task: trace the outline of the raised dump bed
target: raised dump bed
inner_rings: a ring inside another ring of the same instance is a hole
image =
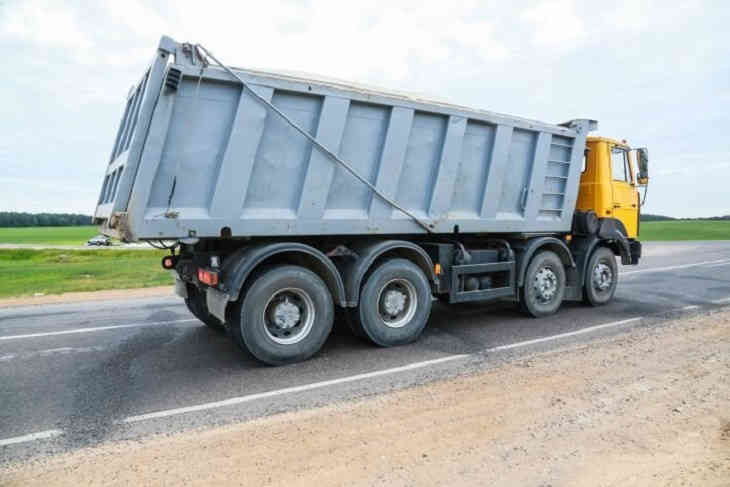
[[[570,231],[587,135],[596,123],[589,120],[574,120],[559,126],[341,82],[234,68],[235,75],[220,67],[207,64],[195,47],[163,37],[151,66],[130,93],[115,142],[95,215],[106,233],[128,240],[222,237],[371,234],[478,233],[533,233]],[[337,156],[332,157],[300,133],[273,106]],[[355,178],[346,164],[365,181]]]

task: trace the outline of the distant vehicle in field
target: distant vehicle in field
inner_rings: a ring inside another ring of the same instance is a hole
[[[172,250],[161,264],[173,272],[177,294],[184,298],[191,313],[212,328],[227,329],[238,345],[265,363],[277,365],[305,360],[319,350],[331,332],[336,309],[355,334],[385,348],[409,343],[419,338],[431,315],[432,297],[453,304],[475,301],[510,300],[533,318],[554,314],[564,301],[581,301],[597,307],[613,300],[619,278],[617,256],[623,265],[637,265],[641,257],[639,188],[649,184],[647,148],[631,148],[626,141],[588,135],[598,123],[585,118],[554,125],[340,81],[227,67],[202,47],[163,37],[150,67],[129,92],[94,215],[101,233],[126,242],[144,241]]]
[[[111,240],[109,237],[102,235],[97,235],[87,241],[87,246],[111,246]]]

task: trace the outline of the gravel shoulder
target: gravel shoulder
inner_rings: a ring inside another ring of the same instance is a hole
[[[433,383],[367,399],[320,408],[276,415],[240,424],[149,439],[139,442],[114,443],[28,463],[12,465],[0,470],[0,484],[9,486],[144,485],[363,485],[499,485],[624,486],[667,485],[730,486],[730,310],[676,321],[654,328],[636,329],[630,334],[569,347],[499,365],[466,377]]]
[[[125,299],[131,300],[141,298],[174,296],[174,289],[171,285],[142,288],[109,290],[82,292],[72,292],[60,294],[18,297],[16,298],[6,298],[0,299],[0,309],[7,308],[40,305],[73,303]]]

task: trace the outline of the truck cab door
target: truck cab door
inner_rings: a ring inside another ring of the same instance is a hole
[[[617,145],[611,146],[611,184],[613,203],[613,217],[622,221],[628,234],[627,238],[637,238],[638,226],[639,207],[637,195],[634,184],[628,149]]]

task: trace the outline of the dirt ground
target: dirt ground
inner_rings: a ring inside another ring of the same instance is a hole
[[[142,288],[128,289],[95,291],[85,292],[73,292],[55,295],[45,295],[0,299],[0,308],[7,308],[25,306],[56,304],[123,299],[131,299],[153,297],[165,297],[174,295],[174,287],[171,285]]]
[[[698,317],[537,356],[498,366],[476,375],[434,383],[373,398],[311,410],[283,414],[235,425],[136,442],[111,444],[0,471],[0,484],[12,486],[143,485],[236,485],[399,486],[450,485],[567,486],[730,486],[730,311]]]

